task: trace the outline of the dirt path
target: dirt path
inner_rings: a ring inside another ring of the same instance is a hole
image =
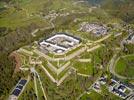
[[[108,34],[110,35],[107,35],[104,37],[96,41],[93,42],[95,43],[99,43],[107,39],[112,36],[112,34]]]
[[[19,55],[20,54],[18,54],[15,52],[12,53],[8,56],[12,58],[15,60],[15,68],[14,73],[19,72],[20,71],[21,63],[21,59]]]
[[[46,69],[45,67],[41,65],[40,67],[42,68],[47,75],[52,81],[52,82],[57,83],[57,82],[51,74],[50,76],[50,74]]]

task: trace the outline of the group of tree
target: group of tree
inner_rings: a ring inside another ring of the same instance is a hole
[[[106,10],[109,14],[113,15],[113,17],[121,18],[121,19],[127,23],[133,23],[134,21],[134,1],[132,0],[103,0],[102,8]]]
[[[31,26],[16,28],[17,29],[13,31],[2,37],[0,37],[0,99],[3,100],[5,99],[3,99],[4,97],[2,96],[6,96],[15,85],[21,77],[20,78],[21,74],[20,76],[21,73],[16,73],[14,77],[13,76],[14,71],[15,67],[15,63],[14,59],[13,59],[9,57],[10,53],[11,53],[16,50],[23,46],[31,43],[38,39],[41,35],[43,36],[47,36],[48,33],[52,33],[53,29],[49,29],[41,31],[39,31],[39,35],[38,33],[37,37],[33,37],[31,33],[35,27],[36,26],[29,25]]]

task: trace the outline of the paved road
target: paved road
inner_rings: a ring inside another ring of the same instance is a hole
[[[114,75],[121,79],[130,79],[128,78],[120,75],[115,72],[115,65],[119,58],[117,58],[117,53],[116,53],[111,60],[109,64],[109,68],[108,66],[110,72]],[[133,78],[129,78],[131,79]]]
[[[28,71],[29,69],[30,68],[26,68],[20,67],[20,70],[24,71]]]
[[[19,52],[23,52],[28,55],[31,56],[33,55],[33,52],[31,51],[26,50],[26,49],[21,48],[17,51]]]
[[[87,52],[90,52],[95,50],[101,47],[103,45],[97,45],[89,49],[87,49]]]
[[[57,87],[58,86],[70,75],[68,71],[57,83]]]
[[[57,82],[51,74],[47,71],[45,67],[41,65],[41,67],[45,72],[47,75],[52,81],[52,82],[57,83]]]
[[[58,75],[70,65],[70,61],[69,61],[62,66],[63,67],[57,68],[53,65],[53,64],[48,61],[48,65],[50,69],[50,70],[54,72]]]
[[[115,70],[115,64],[117,60],[117,54],[119,53],[114,54],[114,55],[110,61],[109,64],[109,71],[114,75],[121,79],[126,79],[126,77],[121,76],[116,73]]]
[[[34,73],[34,83],[35,91],[37,98],[37,100],[39,100],[38,92],[37,85],[37,81],[35,71]]]
[[[91,62],[91,58],[86,58],[88,59],[79,59],[76,61],[83,62]]]
[[[110,35],[107,35],[104,37],[94,42],[95,43],[99,43],[107,39],[112,36],[112,34],[108,34]]]
[[[77,74],[77,75],[85,77],[90,77],[91,75],[84,74],[78,73]]]
[[[39,80],[40,85],[43,92],[43,94],[45,98],[45,100],[48,100],[46,94],[44,90],[43,85],[41,81],[40,77],[37,71],[35,69],[35,72]]]
[[[70,60],[84,52],[87,48],[88,47],[82,47],[82,48],[71,54],[62,58],[53,58],[47,55],[46,55],[43,53],[37,50],[34,50],[34,52],[41,56],[43,56],[45,58],[50,61],[57,61],[61,60],[66,61]]]

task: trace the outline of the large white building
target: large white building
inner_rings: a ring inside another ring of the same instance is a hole
[[[48,38],[43,40],[39,43],[40,47],[40,49],[44,49],[48,51],[49,52],[56,54],[61,54],[65,53],[69,50],[70,50],[80,43],[80,39],[76,37],[69,35],[65,33],[58,33]]]

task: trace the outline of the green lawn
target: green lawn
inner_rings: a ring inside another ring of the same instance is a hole
[[[19,0],[19,2],[18,0],[19,4],[18,6],[20,10],[17,10],[17,8],[11,7],[10,7],[0,14],[0,18],[1,16],[0,20],[1,24],[0,22],[0,27],[10,27],[11,29],[15,29],[17,27],[26,26],[32,24],[30,23],[35,23],[39,25],[39,26],[43,25],[42,26],[48,25],[45,20],[37,16],[36,15],[36,14],[40,12],[41,9],[43,9],[43,4],[46,3],[46,0],[40,0],[40,2],[36,0],[32,0],[32,3],[30,2],[31,0]],[[17,0],[13,0],[12,2],[16,1]],[[31,15],[34,14],[35,14],[35,15]],[[16,4],[17,6],[17,3]]]
[[[24,4],[28,3],[33,0],[11,0],[11,2],[17,2],[21,4],[21,5]]]
[[[93,60],[94,58],[94,63],[97,64],[101,65],[99,64],[101,64],[101,60],[99,56],[102,55],[103,57],[103,52],[105,49],[106,48],[102,47],[98,49],[91,52],[92,53],[85,52],[78,57],[81,59],[90,59],[91,57],[91,62],[81,62],[76,60],[77,58],[74,60],[73,61],[73,67],[77,69],[78,73],[90,75],[93,73],[93,67],[97,65],[93,65]]]
[[[82,96],[80,100],[91,100],[89,99],[94,100],[103,100],[103,96],[92,90],[90,94],[86,94]]]
[[[76,96],[77,98],[81,93],[85,91],[83,87],[84,86],[80,86],[83,84],[84,85],[85,83],[86,88],[90,86],[91,85],[91,81],[87,78],[86,78],[79,76],[71,75],[68,77],[66,79],[62,84],[61,86],[57,87],[56,84],[53,83],[46,75],[45,73],[44,75],[44,71],[39,67],[37,67],[37,71],[41,77],[42,78],[43,86],[45,90],[49,100],[63,100],[61,99],[68,100],[76,100]]]
[[[131,56],[127,56],[119,58],[119,59],[116,64],[115,67],[115,71],[119,74],[126,77],[134,77],[134,55],[129,55]]]
[[[78,73],[84,74],[91,75],[93,71],[93,65],[89,62],[81,62],[77,61],[73,63],[73,67],[77,69]]]

